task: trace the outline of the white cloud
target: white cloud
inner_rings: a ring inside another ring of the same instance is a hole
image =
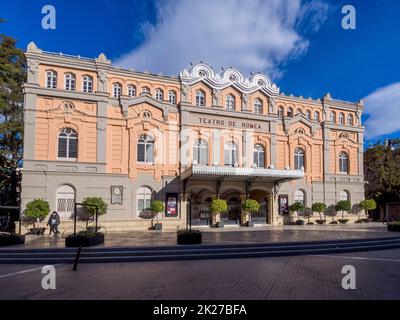
[[[266,71],[272,76],[277,76],[280,72],[279,66],[289,59],[299,56],[307,51],[309,43],[300,33],[300,29],[316,32],[322,23],[326,20],[329,8],[327,4],[318,0],[314,0],[305,2],[301,0],[200,0],[165,0],[158,2],[158,18],[155,26],[147,24],[143,26],[145,41],[141,46],[119,58],[114,64],[126,68],[134,68],[141,71],[146,70],[157,73],[162,72],[168,75],[176,74],[184,68],[188,66],[191,61],[196,62],[201,60],[208,63],[218,70],[222,67],[234,66],[246,73],[261,71]]]
[[[376,90],[365,98],[366,111],[367,119],[365,123],[366,129],[366,139],[373,139],[400,131],[400,82],[398,82]]]

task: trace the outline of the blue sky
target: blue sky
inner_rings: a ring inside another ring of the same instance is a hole
[[[0,32],[16,37],[19,47],[24,48],[32,40],[44,50],[94,57],[103,52],[117,65],[142,71],[146,69],[154,73],[176,74],[191,61],[205,60],[218,69],[222,66],[236,66],[246,74],[252,71],[263,71],[271,75],[283,92],[315,98],[321,97],[328,91],[335,98],[352,101],[367,97],[367,109],[364,118],[367,129],[368,143],[380,138],[399,136],[400,122],[397,110],[400,106],[400,37],[400,1],[392,0],[379,1],[281,0],[222,0],[214,1],[174,0],[140,1],[134,0],[60,1],[20,0],[1,3],[0,16],[8,21],[0,26]],[[343,30],[341,26],[341,9],[347,3],[357,8],[357,30]],[[56,11],[56,30],[41,29],[42,7],[47,4],[55,5]]]

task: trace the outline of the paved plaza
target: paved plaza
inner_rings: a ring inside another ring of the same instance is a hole
[[[191,300],[204,299],[210,300],[227,299],[245,300],[250,299],[264,300],[271,299],[400,299],[400,250],[392,250],[320,256],[307,256],[243,259],[186,261],[95,264],[82,264],[77,271],[72,271],[72,265],[56,265],[56,290],[44,290],[41,286],[42,277],[40,265],[0,265],[0,287],[8,289],[0,291],[0,299],[148,299],[152,300],[165,299],[187,299]],[[356,290],[342,290],[341,281],[344,276],[341,272],[343,265],[353,265],[356,270]]]
[[[368,224],[330,225],[298,226],[267,226],[250,228],[240,227],[226,227],[223,229],[210,229],[209,227],[201,228],[203,235],[203,244],[231,244],[293,242],[304,241],[337,240],[345,239],[386,237],[397,236],[397,233],[391,233],[387,232],[387,227],[381,223],[370,223]],[[105,244],[100,246],[112,247],[120,247],[176,245],[176,232],[170,230],[166,231],[135,231],[119,233],[107,233]],[[65,247],[65,242],[62,237],[46,236],[26,236],[26,245],[18,246],[13,246],[13,249],[20,248],[35,248],[58,247]]]

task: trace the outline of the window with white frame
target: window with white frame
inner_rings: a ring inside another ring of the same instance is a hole
[[[56,204],[57,202],[56,208],[58,213],[60,217],[65,218],[71,218],[74,212],[75,202],[75,189],[69,185],[62,185],[57,188],[56,199]]]
[[[348,114],[347,117],[347,125],[352,126],[354,124],[353,117],[351,114]]]
[[[143,163],[153,163],[154,161],[154,141],[151,136],[145,135],[140,136],[140,137],[138,141],[137,150],[137,161]]]
[[[176,92],[172,90],[170,90],[168,94],[168,99],[170,103],[175,104],[176,104]]]
[[[330,120],[332,123],[336,123],[336,113],[332,111],[330,114]]]
[[[59,132],[58,139],[58,159],[65,160],[75,160],[77,159],[77,155],[78,149],[77,151],[78,143],[78,136],[77,134],[73,129],[69,128],[64,128]]]
[[[256,167],[263,168],[265,167],[265,151],[263,146],[259,144],[256,144],[254,147],[254,164]]]
[[[193,162],[194,162],[200,165],[208,165],[208,144],[203,140],[199,139],[194,143],[193,150]]]
[[[299,148],[298,147],[295,151],[294,156],[294,169],[297,170],[303,170],[305,167],[305,154],[303,149]]]
[[[344,124],[344,114],[343,113],[339,113],[338,119],[338,123],[342,125]]]
[[[303,204],[304,207],[305,205],[305,192],[302,190],[296,190],[295,194],[295,198],[294,201],[299,203]]]
[[[254,106],[254,112],[257,114],[262,114],[263,112],[263,104],[262,100],[257,98],[255,101]]]
[[[320,117],[320,115],[318,111],[315,111],[314,114],[314,119],[315,121],[319,121]]]
[[[283,118],[284,114],[284,108],[283,107],[279,107],[278,110],[278,116],[279,118]]]
[[[345,152],[341,152],[339,156],[339,172],[342,173],[348,174],[349,170],[349,158],[347,153]]]
[[[92,93],[93,91],[93,80],[91,76],[86,76],[88,75],[84,76],[83,75],[82,82],[82,91],[86,93]]]
[[[119,98],[121,96],[122,92],[122,85],[118,83],[114,83],[113,86],[113,97],[115,98]]]
[[[305,115],[308,120],[311,120],[311,111],[307,110]]]
[[[238,149],[236,144],[232,141],[227,143],[226,143],[224,147],[224,162],[225,166],[230,166],[234,167],[237,163],[238,157]]]
[[[127,89],[128,93],[128,96],[132,97],[136,96],[136,87],[133,85],[128,85]]]
[[[149,87],[145,87],[147,86],[143,87],[142,86],[141,94],[150,94],[150,90]]]
[[[75,91],[76,87],[76,79],[75,75],[71,73],[67,73],[66,75],[65,73],[65,90],[71,91]]]
[[[196,106],[205,106],[205,95],[204,91],[201,90],[197,90],[196,93]]]
[[[293,110],[290,106],[287,110],[287,117],[293,117]]]
[[[350,199],[348,191],[344,190],[343,189],[340,193],[340,201],[350,201]]]
[[[49,88],[55,89],[57,86],[57,73],[55,71],[51,70],[50,70],[46,72],[46,87]]]
[[[156,100],[163,101],[163,90],[159,88],[157,90],[156,88],[155,94],[155,98]]]
[[[151,210],[149,210],[152,198],[152,191],[149,187],[143,186],[137,189],[137,215],[140,216],[146,216],[146,214]]]
[[[226,110],[235,110],[235,97],[233,95],[229,94],[226,97]]]

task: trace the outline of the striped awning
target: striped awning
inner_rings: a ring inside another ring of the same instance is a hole
[[[191,177],[211,176],[226,177],[242,177],[244,178],[261,177],[277,179],[303,179],[305,176],[304,171],[300,170],[282,170],[259,168],[246,168],[223,166],[213,166],[193,165],[186,170],[182,176],[182,180]]]

